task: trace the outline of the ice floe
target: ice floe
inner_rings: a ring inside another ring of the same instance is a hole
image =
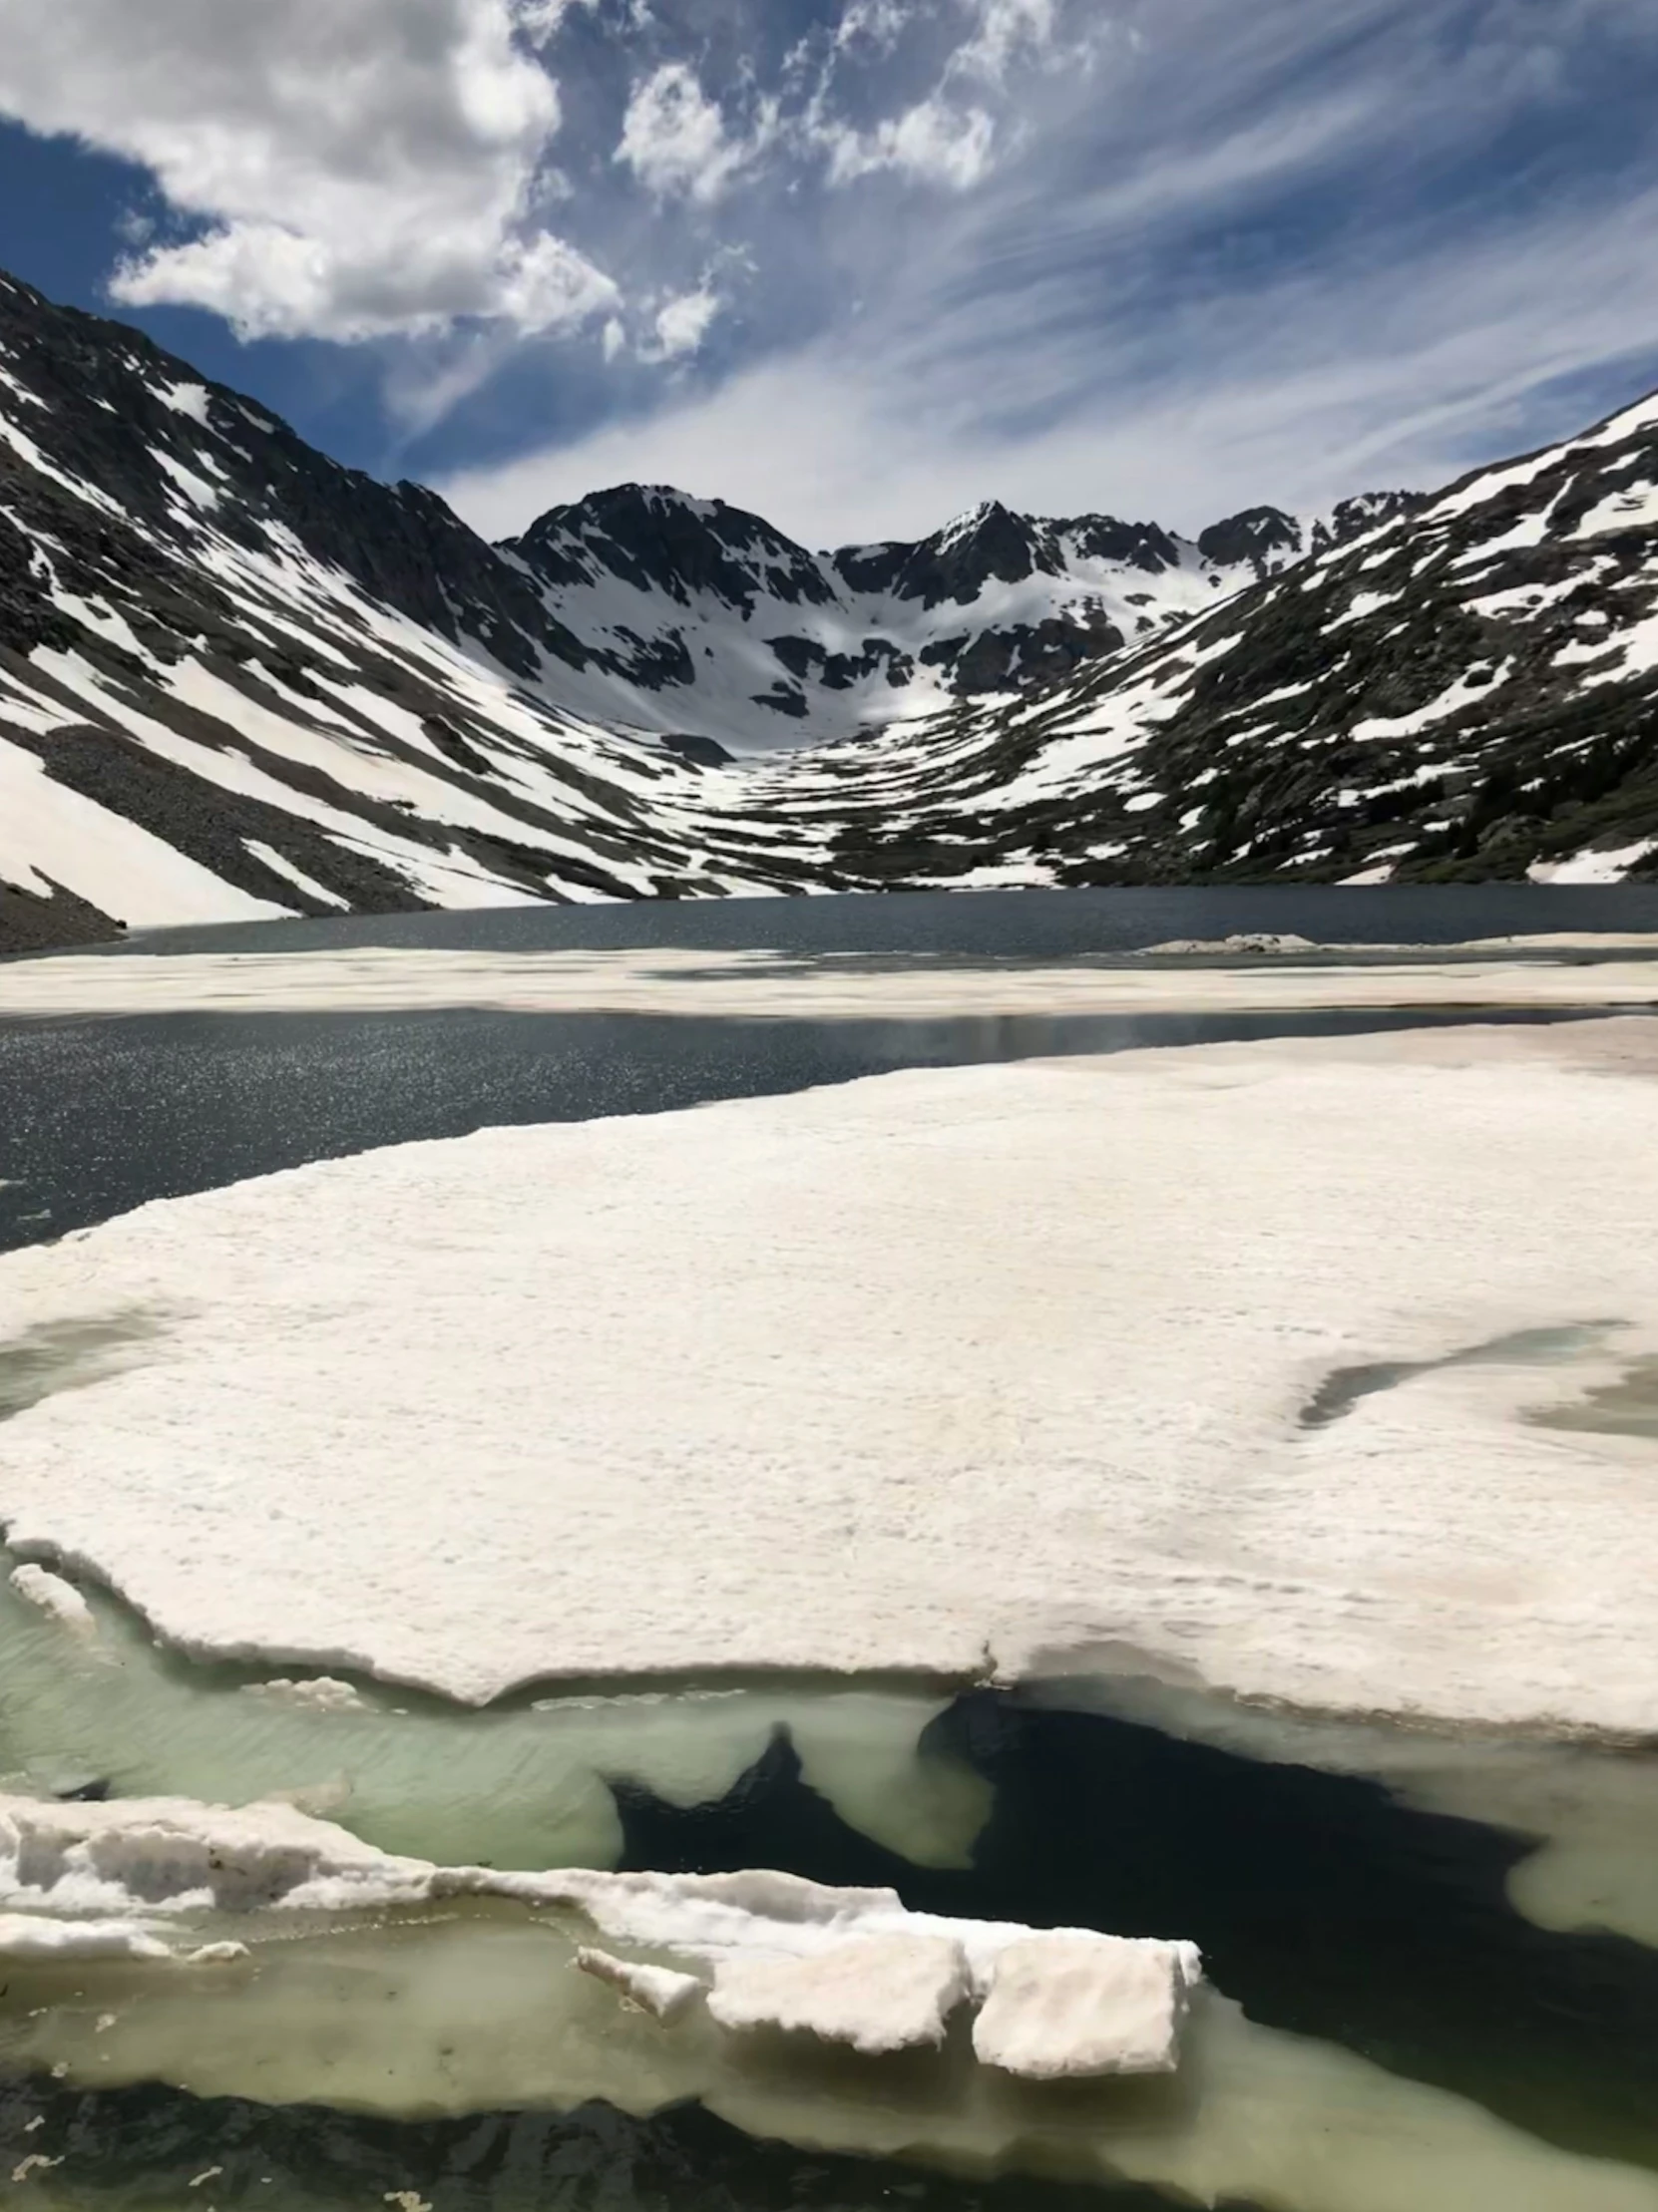
[[[1035,2080],[1173,2071],[1177,2065],[1179,2036],[1197,1974],[1197,1954],[1187,1946],[1156,1945],[1103,1935],[1046,1932],[1013,1942],[997,1957],[988,1995],[974,2028],[974,2049],[983,2063]]]
[[[65,1918],[78,1913],[258,1915],[261,1911],[358,1912],[466,1898],[497,1898],[535,1909],[572,1907],[609,1938],[670,1954],[668,1970],[582,1947],[573,1963],[664,2021],[705,1988],[710,2018],[723,2029],[798,2031],[872,2056],[943,2041],[950,2017],[968,2001],[987,2001],[976,2045],[982,2062],[1033,2078],[1173,2070],[1187,1993],[1202,1977],[1197,1950],[1185,1943],[1105,1938],[1079,1930],[1046,1937],[1015,1924],[947,1920],[907,1911],[893,1891],[834,1889],[767,1871],[711,1876],[448,1868],[390,1856],[284,1802],[229,1809],[178,1800],[71,1803],[0,1797],[0,1904],[34,1908],[44,1918],[0,1917],[0,1954],[63,1951],[157,1959],[174,1956],[140,1921]],[[711,1971],[711,1987],[684,1971],[688,1961]]]
[[[120,1368],[29,1406],[4,1427],[0,1514],[30,1556],[91,1571],[185,1652],[400,1679],[479,1703],[525,1681],[794,1671],[965,1679],[1038,1674],[1092,1653],[1144,1652],[1211,1683],[1311,1707],[1645,1734],[1658,1707],[1647,1563],[1658,1551],[1650,1441],[1542,1420],[1658,1347],[1658,1248],[1630,1228],[1658,1212],[1658,1095],[1645,1023],[1212,1047],[884,1077],[814,1094],[397,1148],[164,1205],[0,1263],[0,1338],[138,1309],[170,1317]],[[1564,1365],[1455,1362],[1464,1347],[1596,1320],[1621,1324]],[[1377,1361],[1408,1370],[1328,1423],[1302,1418],[1332,1376]]]
[[[970,1985],[965,1954],[958,1943],[942,1935],[898,1933],[854,1938],[805,1957],[733,1956],[720,1961],[708,2007],[718,2026],[735,2030],[763,2028],[808,2033],[870,2055],[943,2042],[950,2017],[968,1996]]]

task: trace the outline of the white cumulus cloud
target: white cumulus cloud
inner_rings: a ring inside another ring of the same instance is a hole
[[[314,336],[348,341],[441,329],[464,317],[499,318],[528,332],[570,326],[614,302],[615,284],[573,247],[543,232],[532,217],[539,171],[561,121],[557,91],[522,35],[546,30],[558,12],[539,0],[259,0],[256,6],[198,0],[0,0],[0,111],[38,132],[67,134],[147,168],[175,212],[206,226],[194,239],[142,244],[119,268],[112,289],[129,304],[192,303],[221,314],[245,335]]]
[[[632,88],[616,160],[628,166],[648,188],[664,197],[678,193],[707,204],[718,198],[733,179],[763,153],[775,130],[775,109],[763,108],[752,133],[736,138],[728,131],[720,107],[706,95],[693,69],[681,62],[667,63]]]
[[[964,108],[935,95],[862,133],[849,127],[821,127],[820,141],[829,155],[829,182],[842,184],[879,170],[896,170],[918,181],[965,190],[980,183],[990,171],[996,136],[995,120],[980,106]]]
[[[724,305],[720,297],[711,287],[705,285],[695,290],[672,297],[660,307],[654,318],[655,350],[661,359],[675,359],[696,353]]]

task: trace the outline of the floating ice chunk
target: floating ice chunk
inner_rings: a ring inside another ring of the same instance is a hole
[[[327,1675],[300,1679],[278,1678],[246,1685],[241,1693],[275,1703],[318,1712],[348,1712],[368,1710],[362,1694],[350,1683]]]
[[[83,1595],[69,1582],[41,1567],[32,1564],[18,1567],[10,1577],[11,1586],[27,1603],[87,1640],[95,1640],[98,1632],[95,1618]]]
[[[941,2045],[949,2018],[969,1994],[970,1978],[962,1946],[942,1935],[876,1935],[836,1945],[810,1958],[734,1957],[719,1965],[708,2011],[720,2027],[736,2030],[770,2028],[808,2033],[872,2056],[924,2044]]]
[[[1010,1950],[1024,1960],[992,2018],[996,2063],[1036,2075],[1168,2069],[1187,1988],[1201,1979],[1198,1953],[1187,1945],[1107,1939],[1072,1929],[1040,1938],[1023,1924],[951,1920],[908,1911],[892,1890],[835,1888],[765,1869],[715,1876],[448,1868],[383,1854],[338,1828],[275,1802],[234,1810],[175,1800],[58,1803],[0,1797],[0,1901],[58,1914],[127,1912],[138,1930],[158,1916],[207,1909],[250,1914],[280,1908],[369,1911],[390,1904],[496,1897],[534,1909],[573,1908],[609,1939],[715,1969],[708,2013],[720,2028],[796,2029],[873,2055],[943,2041],[947,2020],[961,2003],[996,1994]],[[661,2019],[683,2006],[700,1977],[585,1950],[575,1963]],[[1066,2053],[1061,2038],[1073,2026],[1078,2046]]]
[[[1261,932],[1257,933],[1235,933],[1219,939],[1174,939],[1144,947],[1140,956],[1181,955],[1205,955],[1240,953],[1297,953],[1314,951],[1320,948],[1314,941],[1296,933]]]
[[[1179,2039],[1192,1986],[1200,1977],[1198,1955],[1190,1945],[1126,1940],[1105,1935],[1039,1934],[1008,1945],[997,1961],[989,1995],[974,2027],[974,2048],[981,2062],[1029,2079],[1173,2072],[1178,2064]]]
[[[671,1970],[622,1960],[598,1949],[584,1947],[577,1950],[574,1963],[579,1970],[619,1990],[626,2002],[661,2022],[668,2022],[687,2009],[705,1987],[697,1977]]]

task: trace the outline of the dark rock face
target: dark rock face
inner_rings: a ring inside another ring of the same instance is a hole
[[[761,519],[719,502],[694,502],[667,488],[623,485],[547,512],[523,537],[504,546],[552,585],[592,582],[608,571],[642,590],[659,592],[685,606],[697,595],[705,595],[747,613],[764,596],[791,604],[831,602],[836,594],[815,560]]]
[[[948,600],[968,606],[991,580],[1019,583],[1039,570],[1054,575],[1061,573],[1060,559],[1036,523],[993,501],[962,522],[913,547],[891,586],[896,597],[920,599],[929,608]]]
[[[265,526],[278,525],[317,561],[344,572],[375,598],[444,637],[470,636],[521,677],[533,677],[547,656],[581,667],[583,648],[553,619],[535,586],[464,526],[436,494],[410,483],[391,487],[325,459],[270,413],[201,379],[190,367],[127,326],[54,305],[9,278],[0,282],[0,337],[12,375],[31,397],[17,412],[65,473],[102,489],[115,509],[164,539],[178,535],[179,468],[190,471],[225,536],[249,547],[260,545]],[[113,517],[108,529],[83,521],[74,532],[77,553],[93,558],[118,533]],[[0,457],[0,472],[16,477],[16,451]],[[8,556],[0,541],[0,594],[6,590]],[[168,403],[169,394],[187,394],[186,411]]]
[[[1314,522],[1308,550],[1315,552],[1327,551],[1393,522],[1421,512],[1430,504],[1430,495],[1409,491],[1395,491],[1360,495],[1338,503],[1327,520]]]
[[[74,895],[55,887],[45,897],[0,883],[0,954],[19,954],[120,939],[125,924]]]
[[[1088,558],[1122,562],[1154,575],[1180,564],[1180,547],[1178,541],[1156,525],[1128,523],[1104,516],[1085,516],[1052,525],[1056,537],[1070,540],[1079,553]]]
[[[667,734],[660,741],[665,749],[691,764],[706,768],[719,768],[732,764],[733,756],[714,740],[694,734]]]
[[[1219,565],[1251,564],[1258,577],[1273,572],[1274,567],[1299,556],[1303,549],[1303,531],[1295,519],[1279,510],[1265,507],[1248,510],[1214,525],[1200,534],[1197,544],[1205,558]]]

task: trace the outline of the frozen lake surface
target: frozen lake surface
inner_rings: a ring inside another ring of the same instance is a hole
[[[133,1965],[11,1968],[0,2020],[0,2170],[23,2200],[76,2212],[253,2204],[309,2212],[395,2201],[445,2212],[917,2207],[919,2212],[1146,2212],[1196,2200],[1255,2212],[1652,2212],[1658,2205],[1658,1882],[1651,1873],[1658,1765],[1647,1750],[1283,1715],[1128,1666],[1006,1689],[823,1675],[535,1688],[475,1713],[353,1671],[318,1690],[245,1655],[208,1663],[160,1651],[124,1604],[90,1585],[91,1629],[29,1605],[0,1579],[0,1786],[230,1801],[286,1790],[382,1850],[511,1868],[586,1864],[692,1873],[775,1865],[826,1883],[892,1885],[913,1911],[1193,1941],[1210,1977],[1177,2088],[1030,2089],[999,2107],[958,2052],[828,2060],[629,2020],[561,1964],[557,1932],[472,1905],[418,1926],[383,1916],[255,1935],[252,1981],[171,1986]],[[1467,1016],[1359,1011],[1070,1013],[1036,1005],[999,1016],[484,1012],[478,1008],[0,1018],[0,1249],[20,1250],[144,1203],[410,1140],[773,1097],[902,1069],[963,1068],[1145,1046],[1425,1029]],[[105,961],[387,946],[473,953],[777,950],[822,973],[862,960],[899,979],[913,960],[1105,963],[1165,941],[1263,930],[1382,945],[1658,928],[1658,894],[1495,891],[1157,893],[799,902],[404,918],[183,934],[112,949]],[[1560,1412],[1537,1431],[1550,1450],[1651,1455],[1649,1369],[1598,1327],[1635,1317],[1583,1298],[1460,1336],[1368,1343],[1323,1365],[1306,1401],[1311,1447],[1433,1453],[1415,1406],[1460,1418],[1494,1390]],[[0,1415],[44,1404],[72,1372],[128,1350],[42,1310],[42,1332],[0,1355]],[[560,2020],[592,2047],[583,2073]]]

